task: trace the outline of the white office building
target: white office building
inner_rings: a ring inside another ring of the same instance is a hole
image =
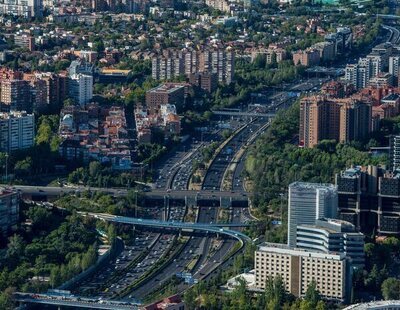
[[[346,221],[335,219],[318,219],[315,225],[298,225],[296,239],[296,248],[308,250],[323,253],[328,253],[332,252],[345,254],[351,261],[353,266],[362,268],[365,262],[364,251],[364,235],[356,230],[354,225]]]
[[[34,115],[32,114],[28,114],[25,112],[19,112],[16,111],[8,113],[0,113],[0,152],[9,152],[17,150],[31,147],[34,143],[34,132],[35,128]]]
[[[308,183],[304,182],[295,182],[289,185],[288,212],[288,244],[291,248],[296,246],[296,234],[298,225],[308,224],[309,225],[315,225],[317,219],[326,218],[337,218],[338,202],[337,188],[331,184]]]

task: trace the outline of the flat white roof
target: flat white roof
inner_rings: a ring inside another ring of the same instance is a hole
[[[317,258],[335,260],[341,260],[345,259],[345,254],[321,253],[303,249],[292,248],[285,244],[269,243],[265,243],[258,247],[257,251],[274,253],[279,254],[284,254],[288,255],[297,256]]]

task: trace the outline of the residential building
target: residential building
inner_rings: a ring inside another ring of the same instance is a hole
[[[353,85],[347,82],[335,80],[333,80],[323,84],[323,85],[321,89],[321,93],[329,98],[343,98],[348,97],[355,92],[355,89]]]
[[[8,110],[23,111],[21,110],[32,112],[32,107],[30,86],[28,81],[20,80],[3,80],[0,84],[0,103],[2,106],[2,110]]]
[[[354,140],[360,140],[372,131],[372,109],[370,104],[361,101],[357,98],[328,98],[324,96],[311,96],[301,99],[300,104],[300,125],[299,138],[300,146],[307,147],[314,147],[321,141],[327,139],[343,142],[348,142]]]
[[[277,64],[286,58],[286,50],[282,48],[258,48],[251,51],[251,61],[254,61],[257,57],[261,56],[265,57],[266,63],[269,64],[276,60]]]
[[[365,167],[357,166],[345,170],[336,175],[336,184],[338,189],[339,209],[339,215],[341,219],[353,223],[361,232],[368,233],[374,232],[385,235],[398,235],[400,232],[400,170],[390,171],[380,167],[372,166]]]
[[[69,83],[69,96],[73,99],[76,104],[83,105],[89,103],[93,97],[93,77],[94,76],[80,73],[76,74],[70,76]]]
[[[30,18],[41,17],[43,12],[42,4],[42,0],[0,0],[0,15],[9,15],[20,16],[26,18]]]
[[[5,239],[8,233],[12,227],[18,224],[19,218],[19,196],[18,192],[4,187],[0,187],[0,231],[1,237]]]
[[[400,135],[392,135],[389,140],[389,144],[390,152],[389,150],[390,158],[390,167],[391,171],[400,170]]]
[[[9,152],[28,148],[33,146],[35,134],[34,133],[35,129],[34,114],[28,114],[25,112],[18,112],[14,111],[9,113],[0,113],[0,152]]]
[[[370,79],[368,84],[373,87],[382,88],[387,87],[394,86],[394,80],[392,75],[386,72],[387,73],[380,73],[376,76]]]
[[[288,245],[293,248],[296,244],[296,234],[298,225],[308,224],[309,225],[315,225],[317,219],[324,218],[337,218],[338,200],[337,191],[334,185],[330,184],[324,184],[300,182],[295,182],[289,185],[288,212]]]
[[[35,38],[29,34],[25,33],[20,33],[22,34],[18,34],[14,35],[14,44],[17,46],[30,51],[34,51],[35,49]]]
[[[320,60],[320,51],[316,49],[306,49],[308,50],[294,52],[292,58],[293,56],[293,61],[295,65],[299,65],[299,64],[306,67],[318,65]]]
[[[184,74],[184,59],[181,57],[167,57],[159,56],[152,59],[152,78],[156,80],[169,80],[180,76]]]
[[[329,42],[325,41],[326,42],[320,42],[313,45],[312,48],[318,51],[319,51],[320,60],[325,61],[333,61],[336,55],[335,50],[335,46],[333,42]]]
[[[235,53],[232,49],[228,47],[227,49],[219,48],[205,49],[202,53],[200,57],[200,67],[199,71],[204,71],[209,72],[216,73],[218,77],[218,81],[222,83],[229,84],[233,81],[234,77],[235,65]]]
[[[146,92],[146,105],[151,114],[158,114],[163,104],[168,104],[175,105],[178,109],[182,107],[184,103],[185,95],[185,84],[179,83],[166,83],[158,86]]]
[[[363,268],[365,262],[364,251],[364,235],[356,230],[354,225],[346,221],[335,219],[317,219],[315,225],[298,225],[296,237],[296,246],[294,247],[312,251],[324,253],[334,252],[339,253],[344,253],[351,261],[353,267]]]
[[[114,106],[108,107],[101,107],[97,104],[88,104],[84,106],[67,106],[61,112],[61,117],[59,129],[59,134],[62,140],[59,149],[59,155],[69,161],[87,163],[94,160],[104,163],[109,163],[114,170],[131,170],[133,164],[130,143],[126,123],[125,113],[123,108]]]
[[[152,57],[152,78],[160,80],[165,80],[172,79],[179,76],[186,75],[188,78],[191,74],[195,74],[203,72],[213,73],[217,75],[218,82],[226,84],[230,84],[234,80],[235,60],[235,54],[233,50],[229,48],[225,48],[221,46],[213,46],[211,47],[200,47],[199,50],[191,49],[174,50],[170,49],[164,51],[163,54]]]
[[[389,66],[389,59],[392,55],[394,49],[392,44],[388,42],[387,42],[376,45],[377,46],[373,47],[371,52],[367,57],[371,55],[375,55],[380,57],[382,64],[382,69],[387,70]]]
[[[209,93],[213,92],[217,87],[218,83],[218,78],[216,73],[206,72],[200,72],[196,73],[193,73],[189,75],[189,83],[200,88]]]
[[[256,285],[257,288],[264,290],[268,279],[280,276],[285,284],[286,291],[297,297],[304,297],[309,286],[313,281],[316,283],[317,289],[320,293],[322,298],[329,300],[342,302],[348,299],[351,288],[351,280],[352,276],[351,263],[344,254],[338,253],[324,253],[294,248],[283,244],[265,243],[257,247],[255,254],[255,263]]]
[[[205,3],[206,5],[211,7],[216,10],[218,10],[224,12],[230,13],[230,4],[228,0],[206,0]]]
[[[400,85],[398,82],[399,78],[399,72],[400,60],[400,56],[393,56],[389,57],[389,73],[393,76],[396,83],[396,85]]]
[[[344,143],[356,140],[360,140],[366,137],[372,130],[372,109],[371,105],[355,100],[344,99],[344,102],[338,102],[340,105],[340,115],[339,138],[339,142]]]

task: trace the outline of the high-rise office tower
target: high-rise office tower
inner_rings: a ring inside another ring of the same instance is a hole
[[[288,244],[291,248],[296,246],[296,234],[298,225],[306,224],[315,225],[317,219],[324,218],[336,218],[338,206],[338,199],[336,187],[331,184],[324,184],[300,182],[295,182],[289,185],[288,225]]]
[[[336,182],[338,190],[339,204],[339,215],[341,219],[351,222],[361,231],[369,234],[373,232],[388,235],[399,234],[400,230],[399,202],[400,200],[400,171],[388,171],[381,167],[373,166],[364,167],[360,166],[356,166],[343,171],[336,175]]]

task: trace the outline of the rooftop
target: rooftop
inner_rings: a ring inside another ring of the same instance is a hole
[[[280,254],[284,254],[294,256],[299,256],[316,258],[334,260],[345,260],[345,254],[332,252],[328,253],[321,253],[304,249],[289,247],[287,244],[271,243],[266,242],[258,246],[257,251],[266,252],[271,252]]]
[[[171,93],[177,90],[181,89],[185,87],[184,84],[172,83],[164,83],[166,84],[162,84],[154,88],[149,90],[148,92],[164,92]]]

